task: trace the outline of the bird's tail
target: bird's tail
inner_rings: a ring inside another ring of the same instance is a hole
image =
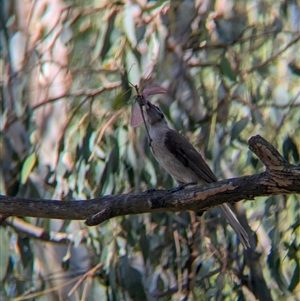
[[[226,218],[229,223],[236,233],[239,239],[243,245],[245,249],[250,248],[250,245],[248,235],[246,231],[240,223],[234,213],[227,204],[223,204],[219,207],[221,207],[222,211]]]

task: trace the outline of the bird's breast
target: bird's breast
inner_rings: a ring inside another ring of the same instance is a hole
[[[178,182],[182,183],[199,182],[197,177],[194,172],[193,172],[174,156],[165,145],[165,137],[166,131],[150,131],[150,136],[152,140],[151,143],[151,151],[153,155],[160,165]]]

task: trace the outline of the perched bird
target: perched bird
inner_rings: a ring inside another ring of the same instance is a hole
[[[188,141],[187,139],[177,132],[169,127],[163,114],[159,108],[148,101],[145,104],[147,119],[151,152],[160,165],[176,180],[179,185],[190,183],[202,184],[216,182],[217,178],[202,157]],[[240,223],[233,212],[227,204],[221,204],[221,209],[226,218],[236,233],[244,247],[246,248],[250,247],[249,241],[247,233]]]

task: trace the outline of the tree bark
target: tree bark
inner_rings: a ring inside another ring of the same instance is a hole
[[[175,211],[204,211],[212,207],[228,202],[237,202],[244,199],[253,200],[257,197],[281,194],[300,194],[300,167],[293,165],[286,161],[272,145],[258,135],[249,139],[248,143],[250,150],[258,156],[267,169],[263,173],[224,180],[214,183],[196,186],[190,188],[179,190],[153,190],[140,193],[136,193],[117,195],[110,195],[95,199],[70,201],[32,199],[28,198],[4,196],[0,194],[0,214],[4,217],[12,216],[49,218],[71,220],[81,220],[85,219],[88,226],[96,225],[113,217],[131,214],[136,214],[150,212]]]

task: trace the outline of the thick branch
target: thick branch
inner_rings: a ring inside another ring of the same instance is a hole
[[[249,141],[249,148],[259,157],[266,167],[266,171],[260,174],[224,180],[214,183],[192,187],[188,189],[184,189],[176,192],[164,190],[147,191],[142,193],[136,193],[120,195],[111,195],[89,200],[72,201],[46,200],[41,200],[17,197],[0,196],[0,213],[4,216],[35,217],[61,219],[78,220],[86,219],[87,225],[95,225],[114,217],[123,215],[144,213],[148,212],[177,211],[203,211],[226,202],[237,202],[247,198],[252,200],[256,197],[280,194],[290,194],[295,193],[300,194],[300,167],[295,166],[290,164],[278,153],[276,149],[260,136],[254,136]]]

